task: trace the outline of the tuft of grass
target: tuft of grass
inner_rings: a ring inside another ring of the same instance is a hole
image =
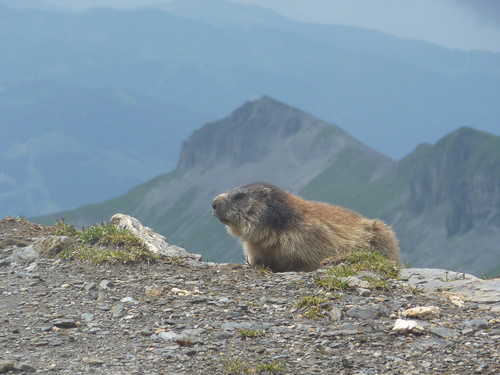
[[[374,251],[357,251],[348,253],[338,257],[329,259],[329,263],[336,263],[327,270],[325,276],[316,280],[316,284],[329,290],[340,291],[344,290],[348,288],[348,281],[341,279],[357,275],[361,271],[367,271],[372,272],[378,276],[364,278],[374,287],[384,289],[389,288],[388,279],[398,278],[400,267],[393,261],[379,253]]]
[[[249,363],[240,359],[237,358],[233,359],[223,360],[224,368],[224,372],[227,374],[246,374],[250,373],[250,368]]]
[[[439,278],[437,279],[443,282],[448,282],[457,281],[465,279],[465,274],[461,272],[446,272],[444,277]]]
[[[250,363],[246,361],[242,360],[238,358],[223,360],[224,368],[223,370],[225,374],[261,374],[263,373],[278,374],[282,373],[285,369],[284,363],[280,361],[266,362],[259,362],[254,366]]]
[[[348,281],[341,278],[332,273],[327,272],[325,276],[321,278],[315,278],[315,284],[327,290],[335,292],[340,292],[346,290],[349,286]]]
[[[275,361],[270,363],[266,363],[262,362],[257,364],[256,368],[256,372],[259,373],[265,373],[278,374],[285,370],[285,367],[283,363],[279,361]]]
[[[77,237],[80,232],[78,231],[74,225],[67,223],[66,222],[64,217],[61,217],[63,218],[57,220],[55,225],[54,226],[54,234],[60,236]]]
[[[324,310],[322,306],[328,303],[329,299],[325,296],[305,296],[300,299],[296,302],[296,306],[302,310],[302,315],[309,318],[314,319],[321,318],[325,315]]]
[[[368,271],[373,272],[388,278],[397,278],[399,274],[399,266],[393,261],[381,254],[375,251],[357,251],[348,253],[337,259],[336,264],[327,271],[333,273],[337,276],[342,277],[347,277],[356,275],[359,271]]]
[[[261,330],[253,330],[247,329],[243,329],[238,331],[241,338],[250,338],[261,337],[265,335],[265,331]]]
[[[304,311],[302,315],[307,318],[314,319],[319,319],[325,316],[324,310],[319,306],[312,306],[310,307]]]
[[[270,267],[262,265],[257,266],[253,267],[256,271],[262,274],[271,274],[273,273]]]
[[[78,244],[71,248],[63,250],[59,255],[62,259],[74,259],[89,260],[95,263],[100,263],[105,262],[114,263],[118,262],[125,263],[132,263],[142,261],[153,261],[158,258],[155,254],[151,253],[143,244],[140,239],[127,230],[119,228],[109,223],[103,223],[84,228],[80,231],[76,230],[72,225],[67,224],[63,221],[56,222],[56,233],[63,235],[72,235],[78,239]]]
[[[296,302],[296,306],[300,308],[315,306],[318,306],[328,302],[328,298],[321,296],[305,296],[300,299]]]
[[[385,290],[390,289],[390,285],[387,280],[387,278],[367,276],[363,278],[363,279],[368,282],[371,286],[377,289],[383,289]]]

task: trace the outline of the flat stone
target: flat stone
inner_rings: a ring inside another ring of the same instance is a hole
[[[53,321],[53,325],[56,327],[61,328],[76,328],[77,326],[76,321],[72,319],[67,319],[61,318]]]
[[[440,327],[430,327],[428,331],[439,337],[444,338],[449,338],[458,337],[460,334],[456,331],[448,328]]]
[[[7,259],[13,263],[27,264],[32,262],[39,258],[39,255],[34,248],[34,247],[33,243],[15,252],[10,256]]]
[[[114,306],[111,310],[112,316],[115,318],[119,318],[124,316],[125,314],[125,306],[122,304],[121,304]]]
[[[346,313],[347,316],[352,317],[358,319],[372,319],[376,318],[380,315],[380,311],[378,308],[374,307],[366,306],[368,307],[354,307],[348,310]]]
[[[464,323],[467,327],[479,329],[486,328],[489,326],[489,321],[486,319],[479,318],[477,319],[469,320],[464,322]]]
[[[0,362],[0,374],[6,373],[11,371],[15,371],[17,370],[14,363],[6,362]]]
[[[405,317],[411,318],[428,319],[434,319],[439,317],[441,312],[441,308],[434,306],[418,306],[406,310],[401,313]]]

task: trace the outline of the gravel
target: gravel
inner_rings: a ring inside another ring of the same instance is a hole
[[[404,281],[391,281],[388,290],[362,287],[370,291],[360,293],[357,285],[344,292],[340,298],[331,297],[321,307],[323,317],[309,319],[295,303],[302,298],[323,293],[314,281],[322,272],[273,274],[242,266],[205,263],[192,259],[172,262],[167,259],[148,264],[102,264],[37,257],[32,257],[26,262],[7,260],[20,247],[8,245],[0,248],[0,374],[18,372],[48,374],[225,374],[233,373],[332,374],[499,374],[500,358],[499,349],[500,327],[498,314],[490,307],[468,300],[459,305],[445,295],[431,291],[421,291]],[[440,314],[415,318],[423,330],[393,330],[396,321],[402,318],[402,312],[411,308],[426,306],[439,308]],[[19,228],[24,247],[30,246],[33,233]],[[13,232],[0,232],[0,239],[6,240]]]

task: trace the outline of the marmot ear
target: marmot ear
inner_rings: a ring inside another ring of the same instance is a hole
[[[270,198],[272,193],[272,189],[268,187],[264,187],[262,190],[262,196],[266,198]]]

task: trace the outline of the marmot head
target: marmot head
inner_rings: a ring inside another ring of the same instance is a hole
[[[284,230],[288,227],[295,216],[292,209],[286,201],[287,196],[287,192],[275,186],[265,183],[257,182],[230,190],[215,197],[212,203],[212,212],[214,216],[227,226],[229,231],[233,234],[239,237],[244,237],[253,236],[258,232],[271,230],[275,232],[280,232]]]

